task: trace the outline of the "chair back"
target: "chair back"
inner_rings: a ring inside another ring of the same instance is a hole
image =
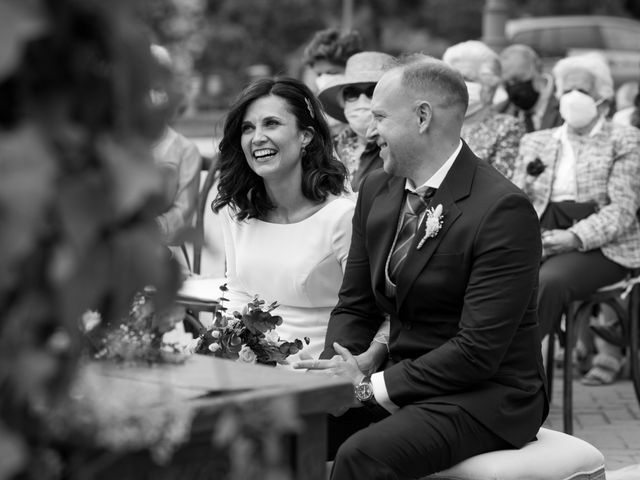
[[[201,274],[201,261],[204,238],[204,219],[207,207],[207,201],[208,195],[216,180],[219,164],[219,155],[217,152],[211,157],[202,157],[202,170],[207,172],[205,180],[200,191],[196,213],[195,228],[196,236],[193,247],[193,265],[192,272],[196,274]]]

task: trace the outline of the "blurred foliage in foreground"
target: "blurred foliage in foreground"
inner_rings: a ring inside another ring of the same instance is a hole
[[[177,287],[177,273],[164,257],[154,219],[160,197],[160,179],[150,155],[150,143],[157,137],[166,120],[163,112],[153,108],[148,96],[154,73],[147,40],[128,0],[3,0],[0,4],[0,152],[0,458],[0,480],[22,472],[20,478],[69,478],[69,473],[54,467],[65,459],[55,456],[45,419],[48,408],[65,395],[83,347],[77,323],[86,309],[98,309],[106,320],[116,323],[125,317],[134,294],[148,284],[156,285],[160,297],[170,300]]]

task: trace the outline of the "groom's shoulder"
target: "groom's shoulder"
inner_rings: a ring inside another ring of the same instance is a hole
[[[377,195],[383,188],[387,186],[389,182],[397,178],[387,173],[382,169],[377,169],[366,175],[359,188],[358,197],[361,198],[371,199]]]
[[[513,194],[520,196],[526,197],[525,193],[510,180],[506,177],[494,167],[490,165],[485,161],[479,160],[474,181],[474,190],[482,195],[500,197],[506,195]]]
[[[387,173],[381,168],[372,171],[364,178],[363,183],[369,186],[381,186],[386,184],[390,179],[394,178],[393,176]]]

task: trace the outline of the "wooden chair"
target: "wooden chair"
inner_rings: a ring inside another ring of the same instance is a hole
[[[219,157],[217,153],[212,157],[202,157],[202,170],[207,172],[205,179],[200,191],[196,213],[195,224],[195,239],[193,247],[193,259],[191,271],[195,274],[201,274],[201,261],[204,238],[204,220],[205,214],[210,205],[207,205],[207,199],[211,189],[215,183],[218,171],[219,163]]]
[[[219,158],[217,153],[212,158],[202,156],[202,170],[207,172],[204,182],[200,190],[198,204],[196,208],[195,229],[195,237],[192,249],[192,263],[189,259],[188,250],[184,247],[183,252],[187,260],[187,264],[190,270],[194,274],[201,274],[201,261],[204,238],[204,219],[207,207],[207,200],[209,193],[215,183],[219,164]],[[217,301],[208,301],[185,298],[178,296],[177,303],[186,306],[185,329],[195,335],[198,335],[205,329],[199,319],[200,312],[210,312],[214,314],[219,305]]]
[[[617,283],[602,288],[585,300],[573,302],[566,307],[564,329],[559,325],[549,336],[549,344],[547,352],[547,375],[549,396],[551,401],[554,369],[554,355],[555,335],[558,335],[561,344],[564,348],[563,369],[563,429],[565,433],[573,434],[573,372],[572,353],[576,340],[577,327],[580,321],[587,319],[594,305],[606,304],[612,307],[620,320],[622,335],[618,340],[612,339],[605,339],[628,349],[628,354],[631,364],[631,373],[635,391],[638,400],[640,404],[640,361],[638,357],[640,338],[640,271],[632,271],[627,278]],[[630,297],[627,307],[623,309],[618,300]]]
[[[198,202],[196,206],[194,228],[195,235],[192,244],[182,243],[180,248],[186,266],[189,271],[196,274],[200,274],[201,264],[202,249],[204,238],[204,217],[206,212],[208,195],[216,180],[219,164],[217,152],[213,157],[201,156],[202,163],[201,172],[206,172],[206,176],[198,195]],[[192,253],[189,252],[189,246],[192,247]]]

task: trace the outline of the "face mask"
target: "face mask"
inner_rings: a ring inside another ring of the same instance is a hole
[[[335,77],[340,77],[343,75],[337,74],[321,74],[316,77],[315,82],[319,92],[321,90],[331,83],[337,78]]]
[[[596,101],[588,95],[575,89],[562,95],[559,106],[560,114],[567,124],[573,128],[580,128],[584,127],[594,120],[598,114],[597,105]]]
[[[509,99],[514,105],[523,110],[530,110],[535,104],[539,97],[539,92],[535,90],[531,79],[525,81],[505,86]]]
[[[469,101],[465,117],[468,117],[476,113],[484,107],[484,103],[481,98],[482,86],[479,82],[465,82],[468,91]]]
[[[369,124],[371,123],[372,117],[370,105],[371,105],[371,100],[363,95],[359,97],[359,99],[345,103],[343,112],[352,130],[360,137],[365,137]]]

